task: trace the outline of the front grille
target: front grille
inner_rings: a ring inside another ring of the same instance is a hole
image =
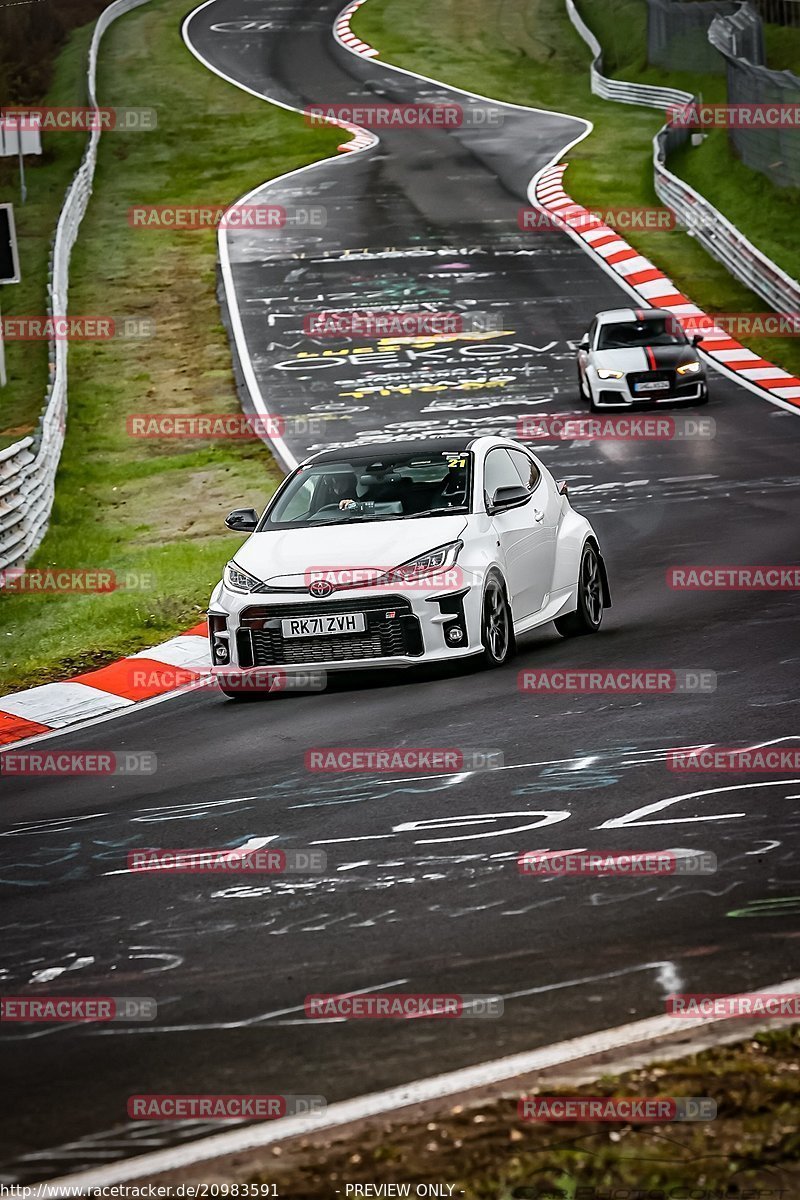
[[[671,370],[656,370],[645,372],[637,372],[629,374],[628,379],[631,395],[643,398],[655,398],[667,396],[675,390],[675,373]],[[637,384],[643,382],[667,382],[669,388],[653,391],[638,391]]]
[[[352,597],[342,600],[333,600],[317,603],[262,605],[250,607],[242,611],[237,643],[240,666],[268,666],[276,664],[306,664],[314,662],[335,662],[422,655],[423,649],[420,625],[407,599],[393,596],[362,598]],[[366,629],[361,633],[284,639],[281,630],[281,620],[287,617],[326,615],[338,612],[362,612],[366,618]]]

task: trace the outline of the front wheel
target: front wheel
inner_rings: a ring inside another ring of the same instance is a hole
[[[513,627],[510,609],[502,586],[498,578],[492,577],[487,584],[484,594],[481,625],[481,638],[483,646],[482,665],[491,668],[502,666],[513,653]]]
[[[578,584],[577,610],[557,618],[554,623],[558,632],[565,637],[578,636],[595,633],[599,630],[602,622],[604,606],[602,579],[598,552],[591,543],[587,543],[584,548],[581,561]]]

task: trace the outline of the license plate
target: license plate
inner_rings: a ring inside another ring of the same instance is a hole
[[[335,614],[320,616],[298,617],[285,618],[281,622],[282,634],[284,638],[296,638],[322,636],[330,636],[362,632],[366,629],[366,621],[364,613],[351,613],[349,614]]]
[[[668,390],[670,385],[668,381],[650,381],[646,382],[641,382],[636,385],[636,392],[651,391],[655,391]]]

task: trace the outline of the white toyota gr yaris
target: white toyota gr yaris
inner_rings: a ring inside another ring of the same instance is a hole
[[[254,509],[238,509],[227,517],[227,527],[251,534],[227,566],[209,605],[209,632],[213,665],[232,670],[264,667],[339,670],[399,666],[476,656],[487,666],[501,666],[513,651],[516,636],[552,620],[564,637],[597,632],[610,597],[605,564],[592,525],[572,509],[565,484],[556,482],[542,462],[519,443],[496,437],[377,443],[327,450],[308,459],[286,478],[260,518]]]

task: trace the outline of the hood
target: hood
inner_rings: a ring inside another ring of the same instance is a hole
[[[283,529],[254,533],[234,556],[235,563],[256,578],[273,586],[306,590],[308,583],[307,573],[348,569],[383,570],[393,568],[443,544],[457,540],[467,525],[466,513],[459,515],[320,526],[293,530]]]
[[[674,369],[678,366],[698,358],[695,348],[690,345],[654,345],[645,347],[633,347],[625,349],[613,349],[596,351],[593,357],[595,367],[622,371],[626,373],[651,370]]]

